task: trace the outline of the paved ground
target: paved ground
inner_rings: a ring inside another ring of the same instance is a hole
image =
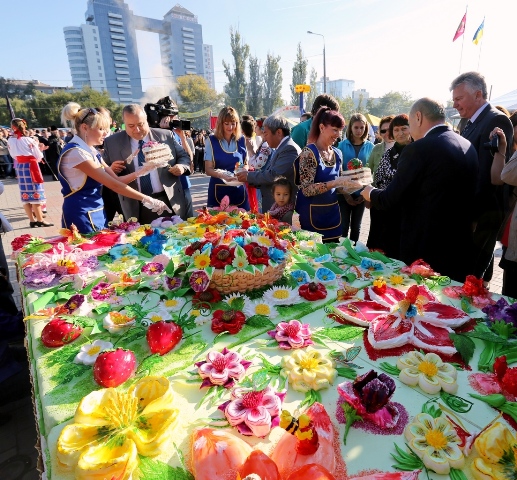
[[[4,414],[10,414],[12,419],[0,427],[0,480],[31,480],[38,479],[39,475],[36,467],[38,454],[34,446],[37,439],[31,398],[30,396],[26,362],[20,359],[25,369],[18,376],[16,385],[19,399],[6,403],[0,403],[0,417]],[[46,177],[45,190],[47,198],[47,221],[55,224],[55,227],[48,227],[31,229],[20,201],[17,181],[11,179],[3,180],[5,187],[5,192],[0,197],[0,209],[12,224],[14,231],[6,234],[2,239],[6,255],[10,255],[12,251],[10,243],[14,238],[27,233],[44,237],[56,235],[60,224],[62,200],[59,181],[50,181],[50,177]],[[193,186],[191,190],[193,198],[194,208],[199,208],[206,204],[206,193],[208,182],[208,178],[202,174],[196,174],[191,177]],[[500,293],[502,286],[502,270],[496,267],[491,284],[491,290],[496,293]],[[20,299],[19,287],[16,281],[16,275],[13,262],[9,258],[10,274],[16,294],[15,299],[19,305]],[[370,222],[368,210],[366,210],[362,226],[360,240],[366,243]],[[22,344],[13,345],[19,355]],[[496,256],[500,256],[500,247],[495,252]]]

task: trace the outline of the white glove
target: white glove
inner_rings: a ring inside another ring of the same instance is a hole
[[[152,171],[157,169],[160,165],[150,162],[145,162],[136,173],[137,177],[140,177],[148,174]]]
[[[159,215],[161,215],[165,210],[169,212],[170,213],[172,213],[172,209],[171,211],[168,206],[162,201],[146,196],[142,201],[143,206],[151,210]]]

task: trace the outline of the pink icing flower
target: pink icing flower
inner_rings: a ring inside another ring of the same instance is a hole
[[[279,417],[285,393],[280,394],[275,392],[271,387],[266,387],[264,390],[256,391],[238,387],[232,390],[231,400],[220,406],[219,409],[223,410],[228,421],[232,426],[236,426],[241,434],[250,436],[263,437],[267,435],[273,427],[279,425]]]
[[[268,334],[279,342],[279,348],[288,350],[291,349],[303,348],[314,343],[311,339],[311,332],[309,324],[303,324],[297,320],[291,320],[288,322],[281,322],[276,326],[276,330],[269,331]]]
[[[148,263],[142,267],[142,272],[150,276],[160,274],[164,269],[164,267],[162,263],[154,262],[150,262]]]
[[[92,298],[96,300],[106,300],[115,294],[115,288],[110,284],[106,282],[101,282],[92,288],[91,293]]]
[[[210,279],[206,273],[202,270],[195,270],[191,275],[189,281],[190,285],[195,292],[202,292],[204,291],[209,287]]]
[[[239,353],[224,348],[221,352],[212,351],[207,354],[206,361],[199,362],[195,364],[198,368],[199,375],[204,379],[200,388],[214,386],[218,385],[226,388],[230,388],[234,385],[235,381],[240,381],[245,376],[246,370],[252,363],[243,359]]]
[[[439,276],[439,274],[432,269],[430,265],[425,262],[421,259],[415,261],[410,265],[402,268],[400,272],[408,274],[410,275],[413,274],[419,275],[425,278],[432,276]]]

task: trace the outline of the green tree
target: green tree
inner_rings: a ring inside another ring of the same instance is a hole
[[[209,85],[204,77],[196,75],[186,75],[177,78],[177,90],[179,97],[178,105],[181,112],[198,112],[210,108],[212,111],[217,113],[223,102],[224,94],[219,94],[213,89]],[[205,128],[209,121],[209,112],[190,118],[192,126],[196,128]],[[188,115],[182,115],[186,118],[190,117]]]
[[[264,113],[269,116],[275,109],[283,105],[283,101],[281,97],[282,79],[282,70],[279,64],[281,57],[268,53],[266,58],[266,62],[264,68],[263,81],[264,89],[263,97]]]
[[[20,85],[15,83],[14,80],[5,78],[0,76],[0,96],[4,98],[7,94],[10,100],[14,98],[19,98],[24,100],[29,98],[34,95],[35,89],[35,84],[32,80],[25,85]]]
[[[291,105],[299,105],[299,95],[301,94],[295,92],[295,86],[299,84],[305,84],[307,75],[308,60],[304,59],[303,53],[301,47],[301,43],[298,43],[296,60],[293,66],[292,73],[292,84],[290,85],[291,93]]]
[[[403,113],[408,113],[413,102],[411,96],[406,92],[401,92],[391,91],[380,98],[376,104],[368,112],[379,117],[392,114],[397,115]]]
[[[260,67],[260,63],[257,57],[250,56],[249,61],[249,82],[247,88],[247,106],[246,110],[248,114],[258,117],[262,115],[263,111],[262,97],[263,93],[263,86],[261,80]]]
[[[349,119],[350,119],[351,115],[357,111],[353,101],[351,97],[349,96],[345,98],[338,98],[336,99],[338,102],[340,106],[340,110],[339,111],[347,123],[348,123]]]
[[[228,97],[229,103],[241,114],[245,111],[246,105],[246,80],[245,71],[246,61],[249,55],[249,46],[241,41],[241,36],[238,30],[234,32],[233,28],[230,28],[230,35],[232,54],[234,60],[233,73],[231,65],[227,63],[223,60],[224,71],[228,79],[228,83],[225,85],[224,90]]]
[[[305,110],[310,112],[315,99],[317,96],[316,84],[317,80],[317,73],[314,67],[313,66],[310,73],[310,77],[309,84],[311,88],[311,91],[307,94],[306,98],[306,102]]]

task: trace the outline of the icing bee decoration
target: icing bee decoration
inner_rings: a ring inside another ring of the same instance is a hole
[[[319,444],[318,434],[312,421],[308,415],[304,414],[301,415],[297,418],[293,417],[287,410],[283,410],[280,416],[280,427],[296,437],[297,441],[296,449],[298,453],[305,455],[313,454],[318,450]]]

